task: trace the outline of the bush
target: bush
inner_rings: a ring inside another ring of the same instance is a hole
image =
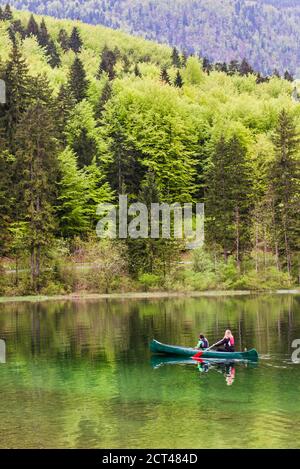
[[[202,291],[210,289],[214,289],[218,287],[218,283],[216,274],[212,272],[200,272],[186,271],[185,276],[185,285],[188,290],[198,291]]]
[[[214,264],[209,253],[202,248],[198,248],[193,251],[193,270],[196,272],[212,272],[214,269]]]
[[[158,286],[160,284],[161,280],[159,276],[155,274],[149,273],[144,273],[140,275],[138,279],[145,291],[148,291],[153,288]]]

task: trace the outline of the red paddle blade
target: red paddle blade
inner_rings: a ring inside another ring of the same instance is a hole
[[[199,358],[203,355],[203,351],[201,351],[197,352],[193,357],[192,355],[192,359],[197,359],[195,360],[199,359],[201,359]]]

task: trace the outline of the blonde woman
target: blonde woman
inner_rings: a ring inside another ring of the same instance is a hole
[[[218,344],[218,349],[216,350],[229,352],[233,352],[235,351],[234,346],[234,338],[230,330],[229,329],[225,331],[225,333],[224,337]]]

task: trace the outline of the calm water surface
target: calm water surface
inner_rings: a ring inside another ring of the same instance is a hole
[[[34,304],[22,303],[0,305],[0,338],[6,340],[6,363],[0,363],[0,447],[71,448],[185,448],[264,447],[287,448],[300,448],[300,364],[291,360],[293,339],[300,338],[300,296],[281,295],[248,297],[147,300],[58,302]],[[195,345],[200,331],[205,332],[211,343],[221,337],[226,327],[233,329],[238,349],[255,347],[262,357],[256,367],[240,363],[207,367],[191,363],[171,362],[152,358],[148,349],[149,340],[154,337],[164,342],[191,346]]]

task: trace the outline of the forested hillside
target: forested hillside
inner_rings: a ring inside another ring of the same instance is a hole
[[[32,292],[57,293],[86,290],[99,292],[143,288],[188,289],[231,288],[269,288],[286,287],[298,283],[300,230],[299,153],[300,105],[291,96],[293,88],[290,76],[265,78],[253,72],[246,62],[212,66],[194,56],[184,55],[173,49],[101,27],[13,11],[7,6],[0,11],[0,77],[6,84],[6,104],[0,104],[0,270],[0,290],[2,294],[24,294]],[[189,255],[176,239],[100,240],[96,238],[97,206],[100,202],[117,202],[119,193],[128,194],[129,201],[152,202],[205,202],[205,247]],[[187,254],[191,264],[181,264]]]
[[[60,18],[80,19],[88,23],[105,25],[114,28],[120,28],[128,32],[177,47],[190,53],[199,53],[214,62],[227,62],[245,59],[256,69],[265,74],[271,74],[275,68],[282,74],[286,69],[295,74],[300,75],[300,6],[298,1],[294,0],[150,0],[87,0],[83,1],[67,0],[15,0],[11,2],[18,8],[25,9],[41,14],[47,14]]]

